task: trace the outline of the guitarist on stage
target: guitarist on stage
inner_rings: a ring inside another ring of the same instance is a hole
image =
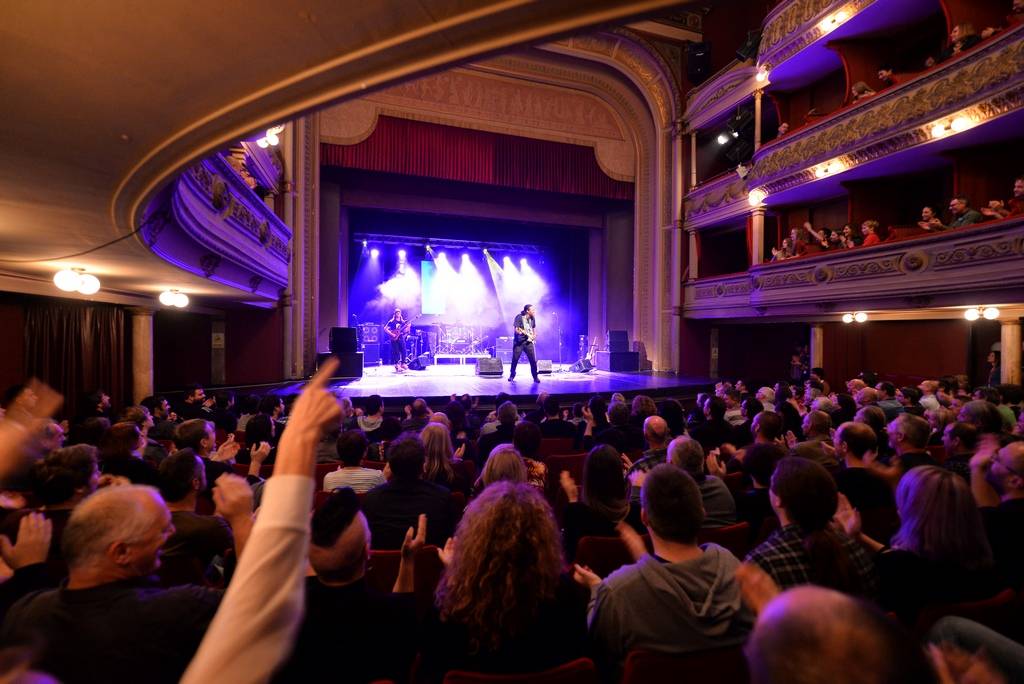
[[[391,354],[392,358],[395,362],[395,368],[396,372],[401,372],[409,370],[405,363],[405,352],[406,336],[410,330],[411,322],[405,320],[401,309],[396,308],[392,317],[384,326],[384,330],[391,340]]]
[[[514,336],[510,375],[508,379],[511,383],[515,379],[516,369],[521,354],[525,352],[529,361],[534,382],[540,382],[537,369],[537,363],[534,342],[536,338],[536,328],[535,307],[529,303],[523,309],[521,313],[514,318]]]

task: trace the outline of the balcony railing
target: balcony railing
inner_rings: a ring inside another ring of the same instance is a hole
[[[749,212],[748,193],[749,188],[746,181],[738,177],[735,172],[729,171],[697,186],[684,198],[684,208],[685,224],[687,228],[698,228],[741,216]]]
[[[291,257],[291,231],[257,195],[220,155],[214,155],[189,168],[149,206],[142,236],[147,246],[164,259],[188,271],[260,296],[276,300],[287,285],[289,264]]]
[[[699,318],[741,317],[767,315],[818,315],[835,311],[889,308],[899,309],[967,304],[978,301],[983,292],[985,301],[1018,301],[1024,284],[1024,217],[1013,217],[948,232],[868,247],[831,252],[750,267],[747,273],[698,280],[685,286],[685,316]]]

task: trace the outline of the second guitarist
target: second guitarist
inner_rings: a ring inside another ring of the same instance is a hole
[[[529,303],[514,319],[514,337],[509,382],[513,381],[515,378],[518,361],[522,353],[525,352],[529,361],[534,382],[540,382],[538,375],[536,355],[534,343],[536,336],[536,326],[535,307]]]
[[[395,368],[396,372],[402,372],[408,369],[405,363],[405,354],[406,338],[411,326],[411,321],[405,321],[401,308],[396,308],[392,317],[384,326],[385,331],[391,340],[391,357],[395,364]]]

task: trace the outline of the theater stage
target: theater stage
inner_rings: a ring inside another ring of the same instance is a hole
[[[595,369],[587,373],[570,372],[568,364],[556,368],[554,373],[541,375],[541,383],[533,383],[528,364],[520,364],[515,382],[507,381],[508,366],[503,377],[475,376],[475,365],[432,365],[421,371],[410,370],[399,374],[391,366],[367,367],[361,379],[333,381],[330,386],[338,395],[356,398],[377,394],[387,399],[410,400],[421,396],[435,407],[447,402],[452,393],[483,397],[483,404],[490,404],[497,393],[506,391],[517,400],[532,401],[541,390],[557,395],[565,403],[584,400],[595,393],[606,395],[616,392],[633,395],[641,393],[654,397],[690,397],[713,386],[713,381],[708,378],[689,377],[657,372],[608,372]],[[302,384],[292,383],[275,389],[274,393],[288,395],[297,393]]]

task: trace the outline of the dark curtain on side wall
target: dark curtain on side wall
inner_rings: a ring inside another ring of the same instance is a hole
[[[129,378],[126,354],[126,316],[123,309],[112,305],[44,300],[28,302],[25,319],[26,359],[27,376],[41,379],[62,393],[66,399],[61,413],[69,417],[78,415],[84,408],[81,404],[83,394],[101,388],[110,395],[114,407],[123,406],[126,396],[125,387]]]

